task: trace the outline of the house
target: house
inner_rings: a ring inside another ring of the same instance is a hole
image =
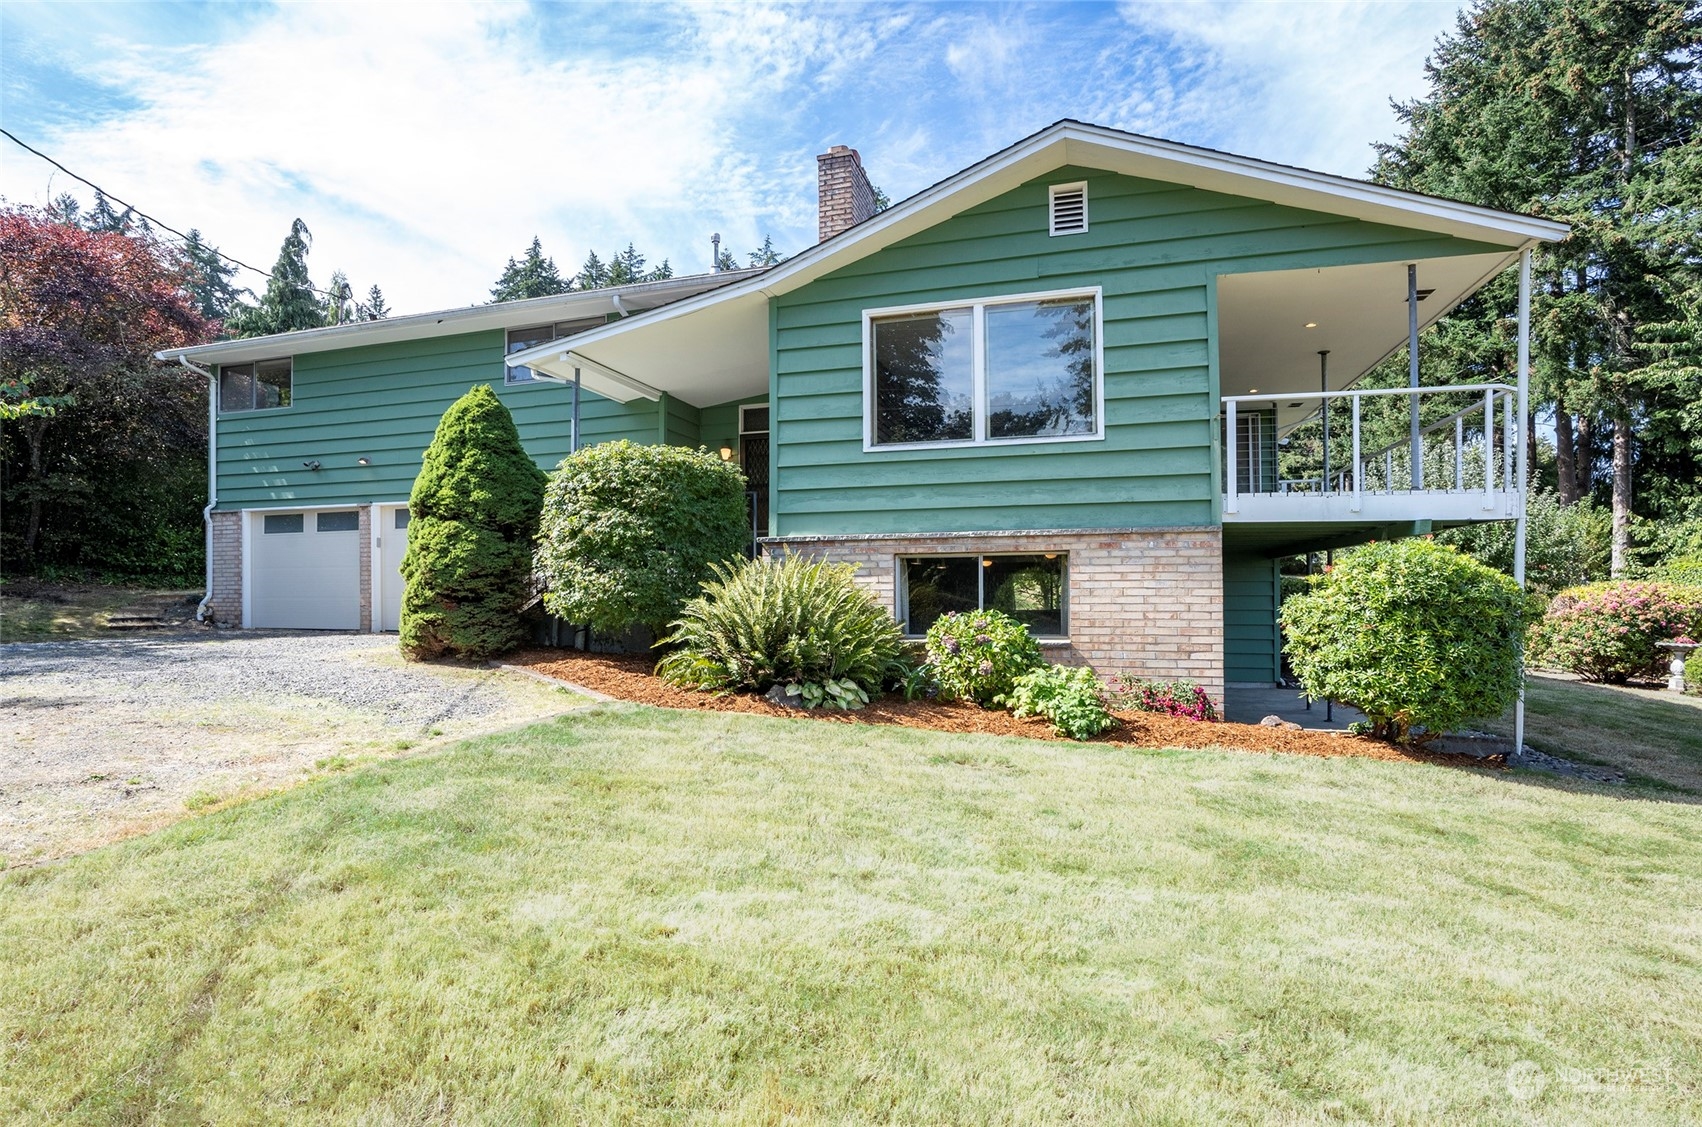
[[[549,467],[574,445],[618,437],[709,446],[746,467],[760,544],[860,563],[860,579],[915,633],[943,611],[993,605],[1022,617],[1057,659],[1202,682],[1219,699],[1226,683],[1273,683],[1279,674],[1277,558],[1288,554],[1483,520],[1522,520],[1527,316],[1517,326],[1521,362],[1507,380],[1464,388],[1363,392],[1354,385],[1377,362],[1415,344],[1417,332],[1520,259],[1526,298],[1530,248],[1566,236],[1565,225],[1064,120],[879,213],[857,152],[839,145],[818,158],[821,242],[778,266],[175,350],[161,355],[201,367],[218,380],[209,605],[218,620],[246,625],[394,630],[409,487],[438,415],[472,381],[496,385],[538,462]],[[1322,472],[1292,481],[1279,472],[1280,439],[1324,406],[1331,431]],[[1388,415],[1436,401],[1401,437],[1388,442]]]

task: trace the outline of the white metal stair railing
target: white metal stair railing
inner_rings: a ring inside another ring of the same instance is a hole
[[[1359,513],[1365,494],[1377,496],[1482,493],[1485,514],[1498,509],[1497,498],[1522,491],[1515,472],[1516,455],[1524,437],[1516,422],[1516,389],[1500,383],[1416,388],[1370,389],[1308,394],[1253,394],[1224,397],[1225,514],[1239,513],[1243,494],[1350,497],[1349,512]],[[1261,473],[1263,452],[1254,453],[1243,486],[1242,407],[1268,412],[1279,403],[1312,402],[1321,405],[1309,418],[1318,418],[1328,406],[1333,424],[1335,400],[1348,400],[1350,459],[1345,467],[1330,465],[1318,476],[1270,479]],[[1361,405],[1365,399],[1403,397],[1420,404],[1441,395],[1470,400],[1467,405],[1419,429],[1419,462],[1414,466],[1410,437],[1365,452]]]

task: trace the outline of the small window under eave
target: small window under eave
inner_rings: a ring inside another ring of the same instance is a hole
[[[1049,189],[1049,232],[1051,236],[1085,233],[1088,229],[1087,194],[1085,181],[1066,184],[1051,185]]]

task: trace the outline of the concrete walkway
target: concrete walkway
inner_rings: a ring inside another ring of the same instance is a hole
[[[1364,713],[1338,703],[1328,710],[1332,719],[1326,720],[1326,707],[1323,701],[1313,702],[1309,711],[1304,698],[1297,690],[1274,688],[1230,688],[1226,690],[1225,719],[1234,723],[1257,724],[1266,716],[1273,714],[1311,730],[1344,730],[1351,724],[1365,719]]]

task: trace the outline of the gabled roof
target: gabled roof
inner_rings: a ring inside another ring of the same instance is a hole
[[[753,276],[758,270],[748,269],[695,275],[593,290],[578,290],[537,298],[484,304],[292,332],[228,340],[157,352],[158,359],[173,361],[183,357],[195,362],[229,364],[299,355],[360,346],[459,334],[494,329],[511,329],[590,318],[609,313],[644,311]]]
[[[1086,167],[1506,247],[1510,256],[1535,243],[1562,239],[1569,233],[1568,225],[1065,119],[1038,132],[788,260],[742,281],[556,342],[509,356],[507,362],[566,379],[579,369],[588,388],[623,401],[658,391],[635,366],[670,373],[666,390],[701,406],[767,389],[767,302],[1062,166]],[[655,327],[678,322],[691,317],[692,332],[659,334]]]

